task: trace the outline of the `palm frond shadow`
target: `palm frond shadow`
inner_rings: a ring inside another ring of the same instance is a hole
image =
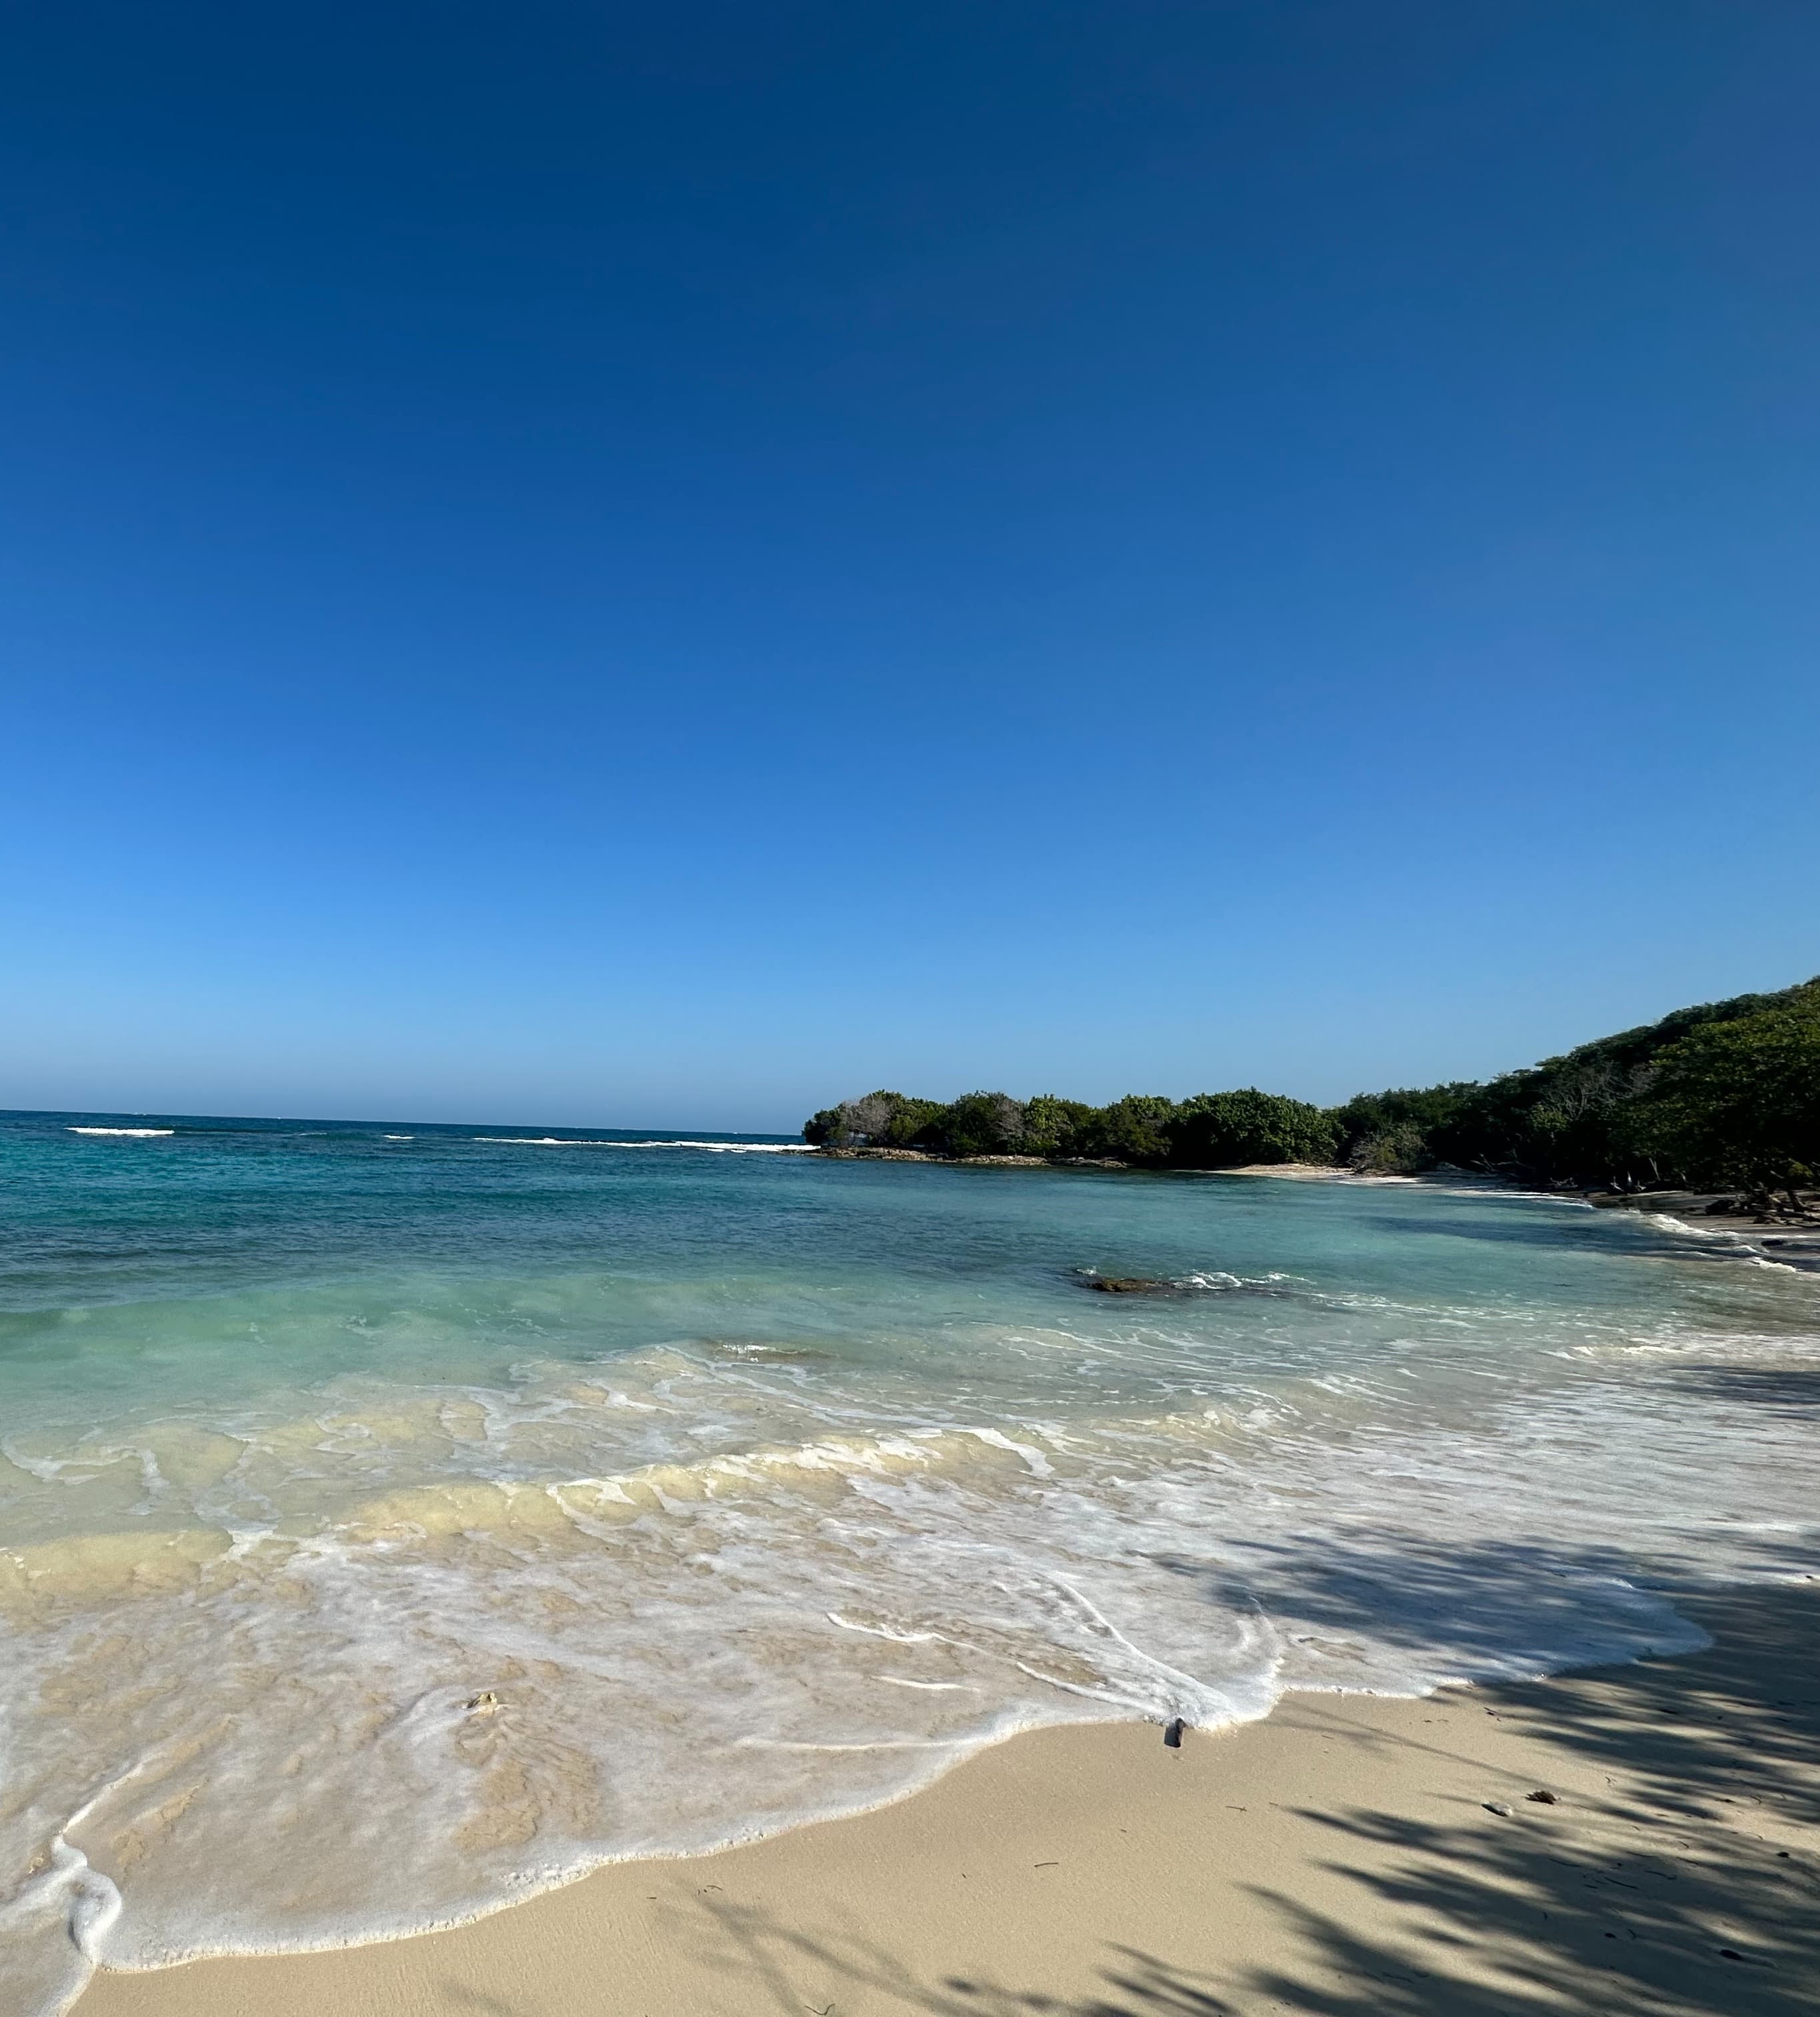
[[[775,2010],[838,2017],[847,1997],[863,1990],[868,2004],[929,2017],[1238,2017],[1238,2007],[1216,1994],[1208,1979],[1138,1949],[1110,1943],[1102,1976],[1106,1994],[1065,1998],[979,1976],[927,1977],[878,1940],[852,1927],[817,1936],[784,1925],[764,1914],[734,1905],[711,1905],[706,1909],[724,1943],[709,1956],[715,1966],[737,1980],[746,1996],[759,1989]]]
[[[1820,1642],[1820,1589],[1809,1584],[1692,1604],[1717,1640],[1706,1653],[1487,1690],[1472,1701],[1557,1756],[1581,1792],[1500,1816],[1463,1802],[1436,1820],[1353,1806],[1299,1816],[1313,1829],[1324,1902],[1247,1885],[1278,1929],[1270,1957],[1227,1954],[1210,1973],[1191,1934],[1175,1955],[1105,1940],[1091,1990],[923,1970],[890,1948],[887,1914],[805,1929],[730,1903],[713,1909],[706,1958],[740,1986],[741,2010],[884,2012],[930,2017],[1791,2017],[1820,2006],[1820,1676],[1789,1650]],[[1344,1617],[1358,1561],[1329,1586],[1335,1622]],[[1416,1745],[1380,1732],[1368,1742]]]

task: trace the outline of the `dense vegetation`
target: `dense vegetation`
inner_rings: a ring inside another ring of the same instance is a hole
[[[1508,1175],[1526,1182],[1634,1190],[1666,1187],[1732,1188],[1760,1195],[1820,1181],[1820,978],[1787,990],[1691,1008],[1493,1080],[1362,1095],[1332,1110],[1251,1088],[1184,1099],[1134,1095],[1100,1108],[1045,1094],[1022,1102],[1000,1092],[975,1092],[946,1104],[881,1091],[816,1113],[803,1129],[808,1141],[831,1146],[913,1149],[946,1156],[1013,1155],[1114,1160],[1142,1167],[1230,1167],[1249,1164],[1344,1162],[1362,1171],[1411,1173],[1443,1165]]]
[[[1335,1117],[1312,1105],[1251,1088],[1175,1101],[1162,1096],[1132,1095],[1098,1108],[1045,1094],[1022,1102],[1000,1092],[969,1093],[946,1106],[883,1090],[816,1114],[804,1128],[806,1140],[827,1146],[921,1149],[943,1156],[1025,1155],[1056,1159],[1113,1160],[1139,1166],[1213,1167],[1261,1162],[1332,1161],[1342,1140]]]
[[[1773,994],[1752,994],[1677,1011],[1654,1023],[1605,1037],[1484,1084],[1466,1083],[1361,1095],[1336,1110],[1349,1161],[1360,1169],[1411,1171],[1443,1164],[1505,1174],[1542,1183],[1597,1185],[1625,1190],[1673,1187],[1735,1188],[1760,1194],[1820,1180],[1820,978]]]

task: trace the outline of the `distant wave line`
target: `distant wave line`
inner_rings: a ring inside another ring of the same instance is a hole
[[[174,1128],[117,1128],[71,1125],[67,1131],[85,1135],[142,1138],[169,1136],[177,1132]]]
[[[810,1153],[809,1145],[791,1143],[748,1143],[691,1140],[652,1140],[629,1141],[561,1137],[520,1138],[515,1137],[474,1137],[475,1142],[500,1145],[524,1146],[594,1146],[616,1149],[688,1149],[721,1153]]]

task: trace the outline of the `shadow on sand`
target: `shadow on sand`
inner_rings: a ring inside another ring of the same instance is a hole
[[[1807,1584],[1688,1603],[1717,1642],[1703,1654],[1476,1691],[1472,1701],[1548,1752],[1584,1791],[1563,1802],[1436,1823],[1357,1806],[1310,1814],[1313,1867],[1340,1882],[1346,1910],[1314,1910],[1305,1898],[1245,1885],[1277,1928],[1267,1954],[1221,1955],[1216,1972],[1106,1940],[1093,1987],[1054,1994],[986,1974],[930,1976],[893,1953],[870,1914],[865,1926],[818,1925],[812,1914],[791,1926],[730,1903],[708,1907],[687,1930],[715,1970],[738,1984],[740,2008],[845,2017],[888,2012],[939,2017],[1262,2017],[1268,2012],[1315,2017],[1794,2017],[1820,2007],[1820,1589]],[[1328,1589],[1333,1621],[1371,1595],[1355,1562]],[[1180,1954],[1206,1959],[1206,1943],[1184,1936]],[[1376,1733],[1372,1743],[1415,1743]]]

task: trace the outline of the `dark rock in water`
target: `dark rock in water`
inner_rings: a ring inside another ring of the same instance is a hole
[[[1176,1286],[1169,1281],[1142,1278],[1115,1278],[1094,1276],[1088,1279],[1087,1285],[1092,1290],[1113,1294],[1168,1293]]]
[[[1166,1748],[1178,1748],[1181,1747],[1184,1730],[1184,1722],[1180,1717],[1171,1720],[1166,1727],[1163,1734],[1163,1741]]]

